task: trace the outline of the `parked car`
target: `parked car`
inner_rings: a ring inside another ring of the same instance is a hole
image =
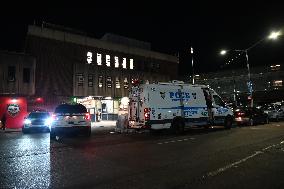
[[[52,118],[49,112],[41,111],[34,111],[36,112],[32,112],[26,117],[25,117],[23,126],[22,131],[24,134],[30,132],[28,131],[35,130],[50,131],[50,126],[52,122]]]
[[[270,120],[274,120],[278,122],[279,120],[284,118],[284,110],[280,108],[282,107],[281,106],[276,104],[272,104],[262,107],[263,111],[267,114],[268,114],[268,116]]]
[[[235,122],[239,125],[248,125],[252,126],[258,124],[264,123],[265,124],[269,123],[269,119],[268,114],[264,113],[264,111],[255,107],[239,107],[234,110]]]
[[[58,135],[72,133],[77,134],[81,134],[81,133],[88,137],[91,135],[91,122],[90,115],[87,111],[86,107],[80,104],[62,104],[58,106],[57,106],[54,112],[53,117],[53,121],[51,127],[50,138],[54,138]]]

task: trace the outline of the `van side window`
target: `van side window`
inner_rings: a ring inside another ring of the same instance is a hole
[[[217,95],[213,95],[214,100],[216,105],[224,107],[225,105],[225,104],[222,99],[218,96]]]

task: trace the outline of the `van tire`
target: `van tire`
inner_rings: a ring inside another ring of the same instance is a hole
[[[231,116],[227,116],[225,119],[224,123],[224,127],[227,129],[231,129],[233,122],[233,120]]]
[[[183,134],[184,132],[184,121],[181,119],[175,119],[172,124],[171,128],[173,133],[176,134]]]

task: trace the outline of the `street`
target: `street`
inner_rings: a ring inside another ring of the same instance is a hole
[[[57,140],[50,140],[49,133],[33,133],[24,135],[20,132],[12,132],[0,133],[0,188],[137,188],[225,188],[284,188],[284,122],[271,122],[270,124],[245,127],[234,127],[230,131],[222,128],[198,129],[187,130],[185,134],[177,136],[168,132],[154,133],[114,133],[109,130],[103,130],[97,131],[93,129],[91,138],[85,138],[81,136],[64,137]]]

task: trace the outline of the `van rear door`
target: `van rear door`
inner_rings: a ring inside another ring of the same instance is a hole
[[[139,87],[132,87],[132,88],[129,95],[129,111],[128,109],[129,125],[130,127],[134,127],[138,123],[140,119],[139,110]]]

